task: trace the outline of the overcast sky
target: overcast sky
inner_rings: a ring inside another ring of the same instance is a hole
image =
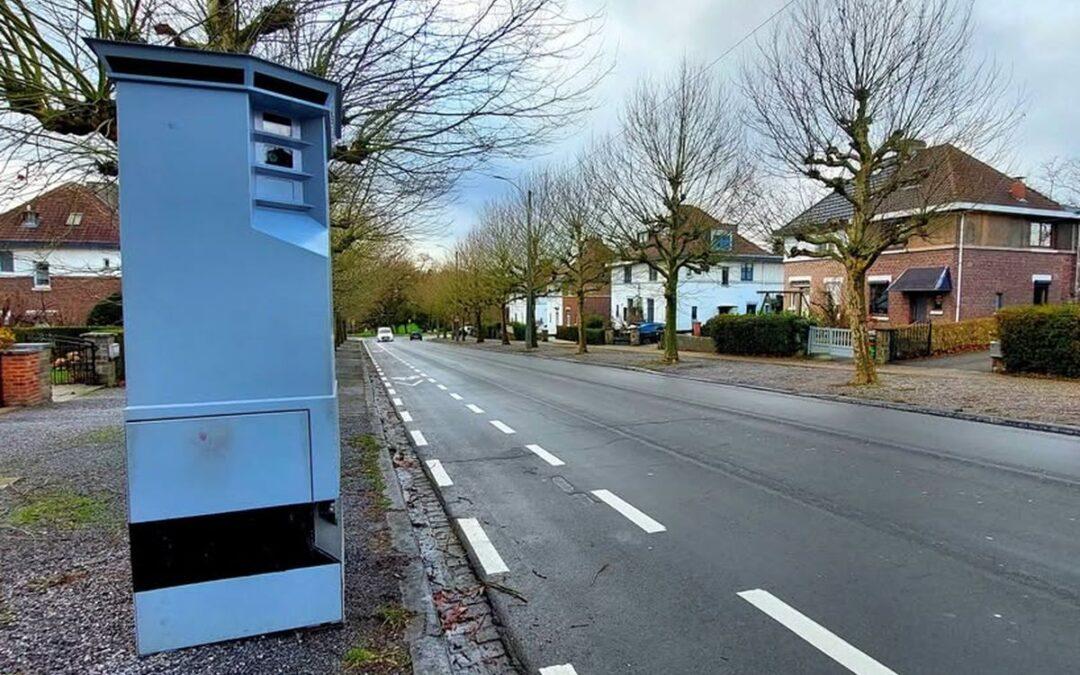
[[[1014,84],[1025,93],[1026,117],[1015,132],[1010,161],[1002,170],[1033,177],[1040,163],[1054,156],[1080,156],[1080,88],[1075,78],[1080,69],[1080,42],[1076,34],[1080,21],[1080,0],[976,0],[977,46],[1011,71]],[[651,74],[661,75],[675,66],[683,54],[710,63],[786,4],[788,0],[619,0],[568,0],[571,7],[587,13],[606,5],[603,44],[609,58],[614,61],[614,70],[595,94],[601,104],[586,121],[579,134],[547,151],[549,156],[522,163],[504,164],[488,172],[514,176],[530,166],[569,155],[593,133],[603,133],[614,128],[618,105],[640,77]],[[482,174],[472,174],[461,185],[454,203],[446,209],[446,235],[420,247],[436,256],[471,227],[483,202],[511,188]],[[715,66],[721,76],[735,76],[742,61],[754,57],[755,43],[751,38]],[[767,36],[768,24],[757,35]]]

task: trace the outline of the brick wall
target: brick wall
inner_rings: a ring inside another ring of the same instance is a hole
[[[121,290],[121,279],[114,277],[67,277],[58,275],[51,278],[51,290],[32,290],[32,279],[28,277],[0,277],[0,317],[10,312],[12,323],[21,324],[46,323],[53,325],[84,325],[89,312],[94,304]]]
[[[1003,293],[1004,305],[1031,304],[1033,300],[1032,274],[1049,274],[1052,278],[1049,290],[1049,302],[1056,303],[1072,298],[1075,285],[1076,256],[1068,253],[1047,253],[1012,250],[994,250],[965,247],[963,278],[958,273],[959,249],[937,249],[882,255],[869,270],[868,276],[888,275],[894,282],[905,269],[916,267],[949,267],[953,291],[943,295],[942,314],[929,317],[934,321],[955,321],[958,286],[961,305],[960,320],[994,315],[998,292]],[[790,278],[810,276],[812,300],[818,301],[824,291],[824,278],[843,276],[842,267],[833,260],[790,261],[784,264],[786,290],[791,288]],[[911,322],[910,304],[905,293],[890,293],[887,325],[905,325]]]
[[[50,352],[48,348],[30,348],[17,345],[11,349],[0,352],[3,402],[4,406],[33,406],[51,401]]]
[[[611,295],[587,295],[585,299],[585,316],[598,315],[606,320],[610,318],[611,308]],[[570,295],[563,295],[563,313],[560,325],[577,325],[577,297]]]

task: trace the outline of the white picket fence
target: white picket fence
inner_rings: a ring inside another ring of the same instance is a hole
[[[853,357],[851,329],[820,327],[810,327],[808,343],[808,355],[822,354],[840,357]]]

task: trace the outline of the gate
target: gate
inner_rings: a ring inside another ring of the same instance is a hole
[[[810,326],[807,351],[808,355],[825,354],[832,356],[852,358],[853,354],[852,339],[850,329]]]
[[[58,335],[42,335],[39,340],[51,343],[51,381],[53,385],[64,384],[97,384],[98,380],[95,365],[97,347],[93,341],[81,338]]]
[[[930,356],[932,352],[932,324],[928,321],[915,323],[908,326],[889,330],[889,360],[893,361],[925,357]]]

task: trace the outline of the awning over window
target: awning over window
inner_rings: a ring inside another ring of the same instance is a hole
[[[949,267],[908,268],[889,286],[888,291],[911,292],[946,293],[951,292],[951,279]]]

